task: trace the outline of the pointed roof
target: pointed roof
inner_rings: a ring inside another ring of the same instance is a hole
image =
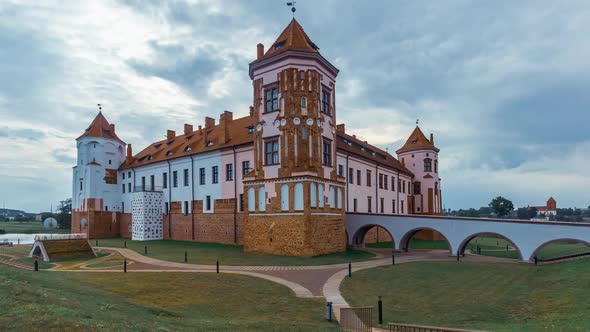
[[[260,58],[263,59],[268,58],[274,55],[290,50],[300,51],[314,53],[319,53],[319,47],[313,43],[296,19],[294,17],[287,27],[283,31],[276,40],[269,48],[265,54]]]
[[[126,144],[115,134],[115,126],[110,124],[103,115],[101,111],[99,112],[90,125],[81,136],[76,139],[78,140],[84,137],[95,137],[116,140],[124,144]]]
[[[416,126],[416,127],[410,136],[402,147],[395,152],[398,154],[414,150],[425,149],[429,149],[433,150],[437,152],[440,150],[434,146],[434,144],[429,141],[419,127],[420,126]]]

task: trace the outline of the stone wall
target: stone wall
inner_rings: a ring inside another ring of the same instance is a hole
[[[71,233],[86,233],[90,239],[101,238],[112,238],[121,236],[121,225],[122,213],[107,211],[73,211],[72,216]],[[86,226],[84,226],[82,220],[86,219]],[[126,221],[128,217],[123,217]]]

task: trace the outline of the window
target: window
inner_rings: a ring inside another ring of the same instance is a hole
[[[189,212],[189,203],[188,201],[184,201],[184,213],[186,216]]]
[[[338,165],[338,174],[339,176],[343,176],[343,165]]]
[[[391,190],[394,191],[395,191],[395,179],[392,175],[391,180]]]
[[[301,80],[305,79],[305,72],[304,70],[300,70],[299,72],[299,76]]]
[[[218,183],[219,179],[218,168],[218,166],[213,166],[212,169],[212,183],[214,184]]]
[[[260,186],[258,192],[258,210],[261,211],[265,211],[266,203],[266,195],[265,188],[264,186]]]
[[[227,164],[226,167],[226,181],[233,181],[233,164]]]
[[[326,166],[332,166],[331,161],[332,163],[331,156],[332,158],[331,146],[331,142],[327,140],[324,140],[323,145],[323,164]]]
[[[80,181],[80,186],[79,187],[81,192],[83,189],[83,181]]]
[[[294,209],[297,210],[303,210],[304,208],[303,188],[303,184],[301,183],[296,183],[294,189]]]
[[[242,212],[244,211],[244,194],[240,194],[239,197],[239,201],[240,207],[239,211]]]
[[[388,188],[388,177],[387,175],[383,175],[384,178],[383,183],[384,189],[387,190]]]
[[[361,170],[357,170],[357,185],[361,185]]]
[[[271,140],[273,141],[269,141],[265,142],[265,164],[268,165],[275,165],[279,163],[279,153],[278,155],[279,147],[278,140]]]
[[[211,210],[211,196],[206,196],[206,210],[209,211]]]
[[[108,206],[105,206],[105,211],[108,211]]]
[[[348,182],[351,184],[353,184],[353,170],[354,169],[350,168],[348,170]]]
[[[398,177],[398,182],[397,189],[398,187],[398,192],[401,192],[401,181]]]
[[[383,174],[380,173],[379,176],[379,180],[378,178],[379,183],[379,185],[378,183],[380,189],[383,189]]]
[[[406,181],[402,181],[402,192],[405,193],[406,193]]]
[[[167,202],[165,202],[165,214],[168,214],[169,212],[169,203]]]
[[[249,126],[247,129],[249,134],[253,134],[254,132],[254,128],[253,126]]]
[[[244,175],[250,172],[250,162],[248,161],[243,161],[242,164],[242,174]]]
[[[126,175],[124,171],[122,174],[122,179],[124,180]]]
[[[128,178],[131,178],[131,173],[129,170],[128,174]]]
[[[302,97],[301,100],[301,108],[306,108],[307,106],[307,101],[305,97]]]
[[[265,90],[265,112],[269,112],[276,111],[279,109],[278,104],[278,89],[277,87]]]
[[[284,211],[288,211],[289,209],[289,187],[287,184],[283,184],[281,187],[281,210]]]
[[[130,194],[132,190],[131,189],[131,183],[128,183],[128,191]]]
[[[188,186],[189,184],[189,169],[184,169],[183,172],[183,182],[184,186]]]
[[[434,193],[434,195],[438,195],[438,190],[439,192],[438,187],[438,182],[435,182]]]
[[[421,186],[420,182],[415,182],[414,185],[414,195],[419,195],[421,192]]]
[[[437,173],[438,173],[438,164],[437,160],[434,160],[434,172]]]
[[[316,207],[317,205],[317,190],[316,183],[312,183],[314,182],[310,183],[310,206],[312,207]]]
[[[405,201],[401,200],[401,206],[400,207],[402,215],[404,212],[404,202]]]
[[[178,173],[177,171],[173,171],[173,186],[174,188],[178,187]]]
[[[200,168],[199,170],[200,172],[199,177],[199,181],[200,185],[205,185],[206,176],[205,175],[205,168]]]
[[[142,191],[145,191],[146,189],[146,185],[145,187],[146,182],[145,180],[145,176],[142,176],[141,181],[141,185]]]
[[[255,211],[255,189],[251,187],[248,190],[248,211]]]
[[[163,187],[165,190],[168,186],[168,175],[165,171],[163,174],[162,172],[162,179]]]
[[[122,211],[124,214],[125,210],[125,206],[123,201],[121,205],[122,207]]]
[[[111,160],[108,161],[110,166],[112,164],[112,160]]]
[[[153,192],[155,189],[155,177],[156,176],[152,175],[150,177],[150,187]]]
[[[424,172],[432,172],[432,160],[428,158],[426,159],[424,159]]]
[[[353,200],[353,212],[357,212],[357,200],[355,197]]]
[[[392,213],[394,213],[395,215],[396,211],[396,201],[394,200],[392,200]]]
[[[372,171],[368,170],[366,172],[366,183],[368,187],[371,187],[371,172]]]
[[[125,193],[126,191],[126,189],[125,184],[122,184],[122,193]]]
[[[372,211],[372,198],[370,195],[368,198],[368,212],[371,213]]]
[[[301,131],[301,136],[302,140],[306,141],[307,139],[307,128],[306,126],[302,126]]]
[[[322,103],[321,109],[322,113],[328,114],[329,116],[330,112],[330,93],[332,92],[325,88],[323,88],[322,91],[322,96],[321,105]]]
[[[380,212],[383,213],[384,213],[384,198],[380,198]]]

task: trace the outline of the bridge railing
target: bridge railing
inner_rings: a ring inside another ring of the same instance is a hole
[[[373,323],[373,307],[349,307],[345,308],[340,308],[340,326],[343,330],[347,331],[362,332],[371,332]]]
[[[73,233],[69,234],[52,234],[36,235],[34,239],[36,241],[41,241],[60,240],[66,240],[83,239],[87,239],[87,234],[85,233]]]
[[[389,323],[388,326],[390,332],[484,332],[478,330],[462,329],[452,328],[431,326],[419,325],[412,324],[394,323]]]

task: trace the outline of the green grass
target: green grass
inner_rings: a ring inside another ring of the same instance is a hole
[[[6,222],[0,222],[0,229],[5,231],[5,233],[10,234],[16,233],[29,234],[42,233],[46,234],[59,233],[68,233],[71,231],[68,229],[45,229],[42,222],[32,221],[8,221]]]
[[[412,238],[409,244],[409,249],[428,250],[448,249],[448,243],[444,240],[425,240]],[[393,248],[393,242],[389,241],[389,242],[368,243],[364,245],[368,248]]]
[[[225,274],[193,273],[99,273],[33,272],[20,270],[0,265],[0,330],[48,330],[161,331],[338,331],[337,324],[327,322],[324,318],[324,301],[316,299],[301,299],[294,296],[289,288],[267,281],[251,277]]]
[[[345,278],[341,288],[344,297],[353,306],[377,305],[377,296],[383,296],[384,321],[497,331],[535,331],[548,330],[571,331],[590,331],[590,258],[561,264],[541,266],[514,264],[502,264],[463,262],[415,262],[354,272],[352,279]]]
[[[214,265],[219,257],[220,264],[225,265],[267,265],[284,266],[321,265],[332,264],[370,260],[376,256],[374,254],[356,250],[348,250],[344,252],[318,256],[309,258],[283,256],[248,253],[244,252],[242,245],[230,245],[211,243],[204,243],[184,241],[169,241],[165,240],[157,241],[134,241],[117,238],[118,239],[101,239],[97,241],[100,247],[112,247],[123,248],[126,240],[128,250],[132,249],[143,255],[144,253],[144,246],[148,246],[148,256],[159,259],[176,262],[184,262],[184,252],[188,251],[188,263],[197,264],[205,264]],[[91,240],[91,244],[95,246],[95,240]]]

